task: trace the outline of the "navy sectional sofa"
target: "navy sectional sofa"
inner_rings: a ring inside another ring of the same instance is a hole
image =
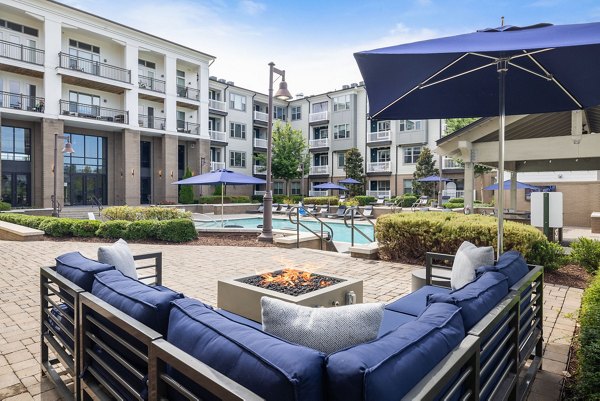
[[[543,275],[541,266],[528,266],[517,252],[505,252],[495,266],[482,266],[475,281],[455,291],[430,284],[387,305],[378,339],[327,355],[313,349],[291,343],[264,332],[258,323],[187,297],[161,285],[161,254],[139,256],[135,259],[153,258],[155,263],[144,268],[154,268],[155,273],[144,277],[146,283],[126,277],[113,268],[74,253],[58,256],[56,267],[41,268],[42,332],[42,365],[65,399],[180,400],[196,399],[209,400],[373,400],[502,399],[524,399],[536,371],[540,368]],[[450,255],[427,254],[427,281],[431,283],[433,268],[448,268],[454,257]]]

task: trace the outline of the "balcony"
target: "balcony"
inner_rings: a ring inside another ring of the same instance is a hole
[[[309,147],[310,149],[317,148],[324,148],[329,146],[329,142],[328,138],[324,138],[320,139],[310,139],[309,142]]]
[[[254,147],[259,148],[264,148],[266,149],[268,145],[268,143],[267,139],[258,138],[254,138]]]
[[[166,124],[166,119],[164,118],[144,115],[138,114],[138,123],[140,127],[161,130],[165,130]]]
[[[215,171],[221,169],[225,169],[225,163],[223,162],[217,162],[211,161],[210,166],[211,171]]]
[[[378,198],[382,197],[385,198],[390,198],[391,196],[391,191],[389,190],[368,190],[367,192],[367,196],[372,196]]]
[[[108,122],[113,122],[123,124],[129,124],[128,115],[128,111],[103,107],[88,104],[84,104],[61,99],[60,104],[60,113],[65,116],[77,117],[81,118],[92,119]]]
[[[44,111],[44,98],[39,97],[35,97],[14,93],[0,91],[0,108],[5,108],[18,110],[38,112],[43,113]]]
[[[177,120],[177,132],[191,134],[199,135],[200,133],[200,124],[186,122],[182,120]]]
[[[44,50],[42,50],[17,44],[2,40],[0,40],[0,57],[24,62],[41,66],[45,65],[44,64]]]
[[[323,112],[310,113],[309,116],[309,123],[313,123],[323,121],[327,121],[328,119],[328,111],[321,111]]]
[[[176,90],[177,92],[177,97],[182,98],[183,98],[195,101],[199,101],[200,99],[200,90],[185,86],[177,86]]]
[[[162,93],[165,93],[165,81],[156,79],[152,77],[150,77],[139,75],[138,78],[138,85],[140,89],[145,89],[151,91]]]
[[[227,142],[227,136],[226,132],[211,130],[209,130],[209,135],[211,140],[216,141],[223,142]]]
[[[309,190],[309,196],[312,197],[320,197],[329,195],[327,190]]]
[[[258,111],[254,111],[254,120],[258,121],[267,122],[268,122],[268,113],[266,113]]]
[[[397,134],[395,143],[398,145],[417,144],[424,144],[428,142],[428,138],[427,131],[423,130],[415,130],[413,131],[401,131]]]
[[[226,110],[226,102],[224,102],[212,99],[209,99],[209,109],[225,112]]]
[[[329,174],[329,166],[327,165],[321,165],[319,166],[311,166],[309,172],[309,174],[314,175],[325,175]]]
[[[371,132],[367,134],[367,143],[373,143],[391,141],[391,131],[389,130],[385,130],[387,131],[383,131]]]
[[[389,160],[384,162],[376,162],[368,163],[367,166],[367,172],[370,173],[391,173],[392,171],[392,164]]]
[[[464,190],[453,190],[446,189],[442,190],[442,196],[448,196],[451,198],[464,198]]]
[[[265,175],[266,173],[266,166],[262,165],[253,165],[253,174],[261,175]]]
[[[464,169],[463,165],[457,161],[451,158],[445,157],[444,156],[442,163],[442,169]]]
[[[62,52],[59,53],[60,67],[66,69],[73,70],[92,75],[116,81],[127,83],[131,83],[131,74],[130,70],[115,66],[87,59],[74,56]]]

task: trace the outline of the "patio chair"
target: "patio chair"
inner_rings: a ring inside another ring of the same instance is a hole
[[[313,204],[308,204],[303,208],[309,213],[315,213],[316,211],[316,206]]]
[[[342,202],[346,200],[346,195],[344,194],[340,194],[339,197],[339,202]]]
[[[277,204],[273,204],[272,208],[272,212],[274,213],[278,213],[277,212],[280,208],[280,204],[276,203]]]
[[[413,212],[416,208],[417,209],[424,207],[427,207],[429,202],[429,197],[427,196],[421,196],[417,201],[412,204],[411,209]]]
[[[257,209],[255,209],[247,210],[246,213],[256,214],[259,213],[263,213],[264,211],[264,205],[262,204],[260,204]]]
[[[362,216],[358,216],[361,218],[367,218],[369,219],[374,217],[373,212],[373,206],[371,205],[366,205],[362,212]]]
[[[327,213],[329,213],[329,205],[321,205],[316,213],[321,216],[326,216]]]
[[[381,206],[385,205],[385,197],[380,195],[376,198],[378,199],[374,202],[371,202],[370,205]]]
[[[329,214],[325,217],[332,218],[343,218],[345,214],[346,210],[346,206],[345,206],[341,205],[343,206],[338,206],[337,213],[335,214]]]
[[[291,206],[288,204],[283,204],[279,210],[278,209],[277,213],[284,214],[290,211]]]

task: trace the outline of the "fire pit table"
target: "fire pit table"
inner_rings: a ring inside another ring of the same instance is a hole
[[[261,323],[261,297],[266,296],[305,306],[316,307],[332,307],[363,302],[363,281],[359,280],[308,272],[292,269],[282,269],[274,272],[218,281],[217,307]]]

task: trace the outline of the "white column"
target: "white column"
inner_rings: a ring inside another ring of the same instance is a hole
[[[464,162],[464,198],[465,212],[469,211],[469,213],[473,213],[473,205],[474,201],[473,197],[474,189],[474,167],[475,163],[471,162]]]
[[[517,172],[515,171],[511,171],[511,175],[510,178],[511,182],[510,197],[510,210],[516,210],[517,208]]]
[[[177,130],[176,119],[177,91],[176,93],[176,58],[166,55],[165,58],[165,74],[166,90],[165,113],[167,131],[175,132]]]
[[[124,50],[125,54],[125,68],[131,71],[131,81],[133,85],[133,89],[129,90],[125,90],[124,99],[124,109],[129,112],[129,126],[133,128],[139,127],[138,112],[139,114],[138,103],[138,95],[139,91],[138,80],[138,59],[139,49],[137,45],[127,43]]]
[[[59,52],[61,52],[62,34],[62,30],[61,23],[52,19],[52,16],[47,16],[44,23],[44,35],[45,67],[44,82],[45,114],[51,116],[58,116],[60,112],[60,103],[62,91],[62,84],[61,75],[57,74],[56,69],[59,65]]]
[[[198,80],[197,84],[200,92],[200,105],[197,118],[200,125],[200,136],[205,138],[209,138],[208,126],[209,116],[208,100],[209,76],[209,69],[207,63],[204,63],[199,66],[198,71]]]

